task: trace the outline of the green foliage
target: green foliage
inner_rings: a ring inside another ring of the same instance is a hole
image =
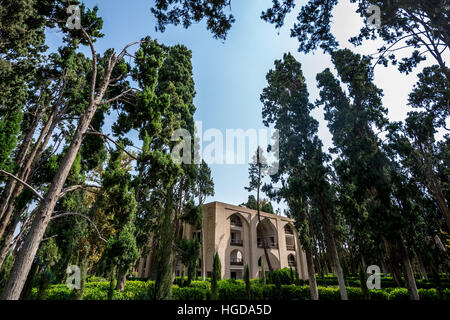
[[[211,282],[211,299],[216,300],[218,296],[218,282],[221,278],[221,264],[218,252],[216,252],[213,259],[213,268]]]
[[[189,201],[185,206],[183,212],[184,213],[180,216],[180,220],[188,223],[198,229],[201,228],[202,223],[203,219],[203,211],[201,206],[196,206],[193,201]]]
[[[262,200],[260,204],[260,208],[262,212],[270,213],[274,214],[275,213],[271,202],[267,200]],[[256,199],[254,195],[249,195],[246,203],[242,203],[241,205],[243,205],[248,208],[253,210],[257,210],[257,204]]]
[[[247,263],[244,267],[244,276],[245,288],[248,301],[249,300],[251,299],[251,285],[249,273],[249,268]]]
[[[181,288],[176,286],[174,286],[172,290],[173,291],[172,295],[172,299],[175,300],[205,300],[207,299],[208,291],[201,288],[195,287],[185,287]]]
[[[274,284],[262,285],[257,279],[251,280],[251,299],[256,300],[272,300],[276,299],[285,300],[310,300],[310,291],[307,285],[299,286],[292,284],[280,286],[278,293]],[[174,284],[172,289],[173,293],[172,300],[207,300],[211,298],[211,286],[209,282],[196,281],[192,281],[190,285],[182,288]],[[127,281],[123,292],[115,292],[114,299],[121,300],[147,300],[153,296],[148,294],[155,289],[153,281]],[[218,281],[218,300],[243,300],[248,299],[245,281],[239,280],[228,279]],[[386,288],[378,290],[369,290],[369,296],[370,300],[385,300],[402,301],[409,300],[408,290],[404,288]],[[102,282],[87,282],[83,300],[106,300],[109,284],[106,280]],[[64,285],[50,285],[47,291],[47,300],[69,300],[73,298],[69,289]],[[320,301],[335,301],[340,300],[340,295],[338,287],[318,287]],[[441,300],[436,289],[419,289],[419,293],[422,300],[429,301],[434,301]],[[364,300],[364,295],[361,289],[357,287],[348,287],[349,300]],[[445,289],[444,299],[450,299],[450,289]],[[32,293],[32,299],[36,299],[37,291],[35,287]]]
[[[21,111],[17,109],[13,109],[6,111],[0,110],[0,169],[8,171],[12,171],[13,165],[13,159],[10,158],[12,152],[16,146],[18,136],[20,132],[20,124],[22,120],[22,115]]]
[[[277,269],[272,272],[269,273],[269,279],[268,283],[277,284],[277,283],[285,285],[293,284],[295,281],[295,277],[294,277],[290,268],[284,268],[280,269]]]
[[[0,293],[6,283],[8,277],[12,268],[14,261],[14,257],[12,253],[13,252],[9,252],[6,257],[0,269]]]
[[[266,274],[264,262],[265,259],[261,259],[261,267],[260,265],[261,271],[261,282],[264,286],[267,282],[266,277]]]
[[[181,239],[178,244],[180,258],[181,262],[188,268],[188,274],[187,285],[189,285],[194,277],[197,271],[197,262],[200,254],[200,250],[201,246],[199,241],[197,239],[189,240],[186,238]]]
[[[157,20],[157,30],[164,31],[168,24],[172,24],[176,25],[181,24],[187,29],[193,22],[198,22],[206,18],[207,29],[211,31],[215,38],[225,39],[228,31],[235,20],[232,14],[227,15],[223,11],[228,7],[229,1],[227,0],[218,0],[214,1],[202,0],[186,2],[179,0],[157,0],[155,3],[154,8],[151,9]]]

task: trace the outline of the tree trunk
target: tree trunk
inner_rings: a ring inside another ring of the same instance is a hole
[[[29,300],[31,296],[33,287],[34,281],[35,276],[39,268],[39,266],[37,262],[34,262],[28,275],[27,278],[23,291],[22,291],[20,299],[23,300]]]
[[[417,250],[414,250],[414,252],[416,256],[418,263],[422,276],[422,278],[428,280],[428,275],[425,266],[421,257],[417,252]]]
[[[85,113],[81,116],[72,141],[63,158],[60,165],[44,198],[41,202],[32,222],[30,230],[25,241],[17,256],[9,278],[2,293],[1,299],[8,300],[17,300],[20,296],[21,292],[42,238],[44,234],[58,199],[77,154],[78,154],[84,135],[87,131],[96,111],[101,103],[109,85],[111,74],[119,58],[122,54],[117,57],[113,54],[110,58],[103,80],[96,96],[97,62],[97,56],[91,39],[84,29],[81,30],[90,44],[93,62],[93,74],[91,79],[90,96],[89,104],[86,109]]]
[[[340,263],[337,251],[333,232],[332,227],[332,219],[328,212],[328,209],[326,205],[322,195],[319,195],[320,200],[320,205],[322,214],[322,218],[324,226],[324,233],[326,241],[327,249],[330,254],[335,272],[338,279],[339,286],[340,290],[341,300],[348,300],[348,298],[343,271]]]
[[[319,300],[318,290],[316,278],[315,273],[314,263],[311,249],[307,247],[305,247],[305,251],[307,263],[309,281],[311,298],[313,300]]]
[[[156,277],[155,282],[155,300],[167,300],[171,298],[172,290],[172,280],[173,272],[172,268],[173,256],[173,252],[172,247],[174,239],[173,218],[174,215],[172,205],[172,198],[169,194],[167,197],[159,230],[159,245],[156,254],[156,264],[155,273]]]
[[[392,273],[392,277],[399,287],[403,287],[403,280],[402,282],[401,272],[398,266],[397,260],[392,249],[391,243],[385,238],[383,236],[383,240],[385,245],[387,255]]]
[[[98,107],[98,103],[94,100],[88,107],[85,114],[81,118],[73,139],[63,159],[47,193],[41,203],[33,221],[27,239],[24,244],[17,257],[11,272],[10,276],[2,294],[2,299],[9,300],[15,300],[19,298],[28,273],[39,246],[39,244],[44,234],[57,201],[76,156],[80,148],[83,138]]]
[[[39,120],[46,108],[42,108],[38,105],[34,118],[23,140],[18,153],[16,165],[20,168],[22,167],[31,144],[33,136],[37,127]],[[7,208],[9,203],[15,187],[16,187],[17,181],[13,179],[9,179],[4,189],[0,203],[0,218],[2,218]],[[41,99],[42,95],[42,90],[41,93],[38,103]],[[0,234],[0,239],[2,237]]]
[[[202,230],[201,233],[202,240],[201,247],[201,267],[202,281],[205,281],[206,279],[206,263],[205,259],[206,255],[206,251],[205,244],[206,246],[205,237],[205,227],[204,223],[205,219],[205,213],[203,212]],[[202,206],[203,206],[202,201],[201,199],[199,205]]]
[[[399,242],[400,251],[402,258],[403,265],[405,272],[405,278],[407,282],[407,285],[411,301],[412,300],[420,300],[413,271],[406,246],[403,239],[400,239]]]
[[[260,199],[259,201],[260,196],[260,192],[261,174],[261,167],[259,162],[258,165],[258,176],[257,197],[257,208],[258,226],[261,225],[263,240],[262,238],[264,253],[270,273],[271,272],[273,272],[273,268],[269,257],[267,245],[263,227],[261,224],[260,207]],[[259,149],[256,151],[259,152]]]
[[[205,259],[206,253],[205,242],[204,229],[203,227],[202,234],[202,244],[201,246],[202,250],[201,267],[202,281],[205,281],[206,279],[206,263]]]
[[[0,249],[0,270],[5,260],[8,253],[12,247],[11,243],[13,239],[15,230],[17,226],[19,221],[19,217],[15,217],[15,219],[9,224],[4,237],[3,242]]]
[[[121,291],[122,292],[124,290],[126,282],[126,274],[119,274],[118,276],[116,288],[117,291]]]
[[[382,256],[380,259],[382,271],[384,276],[385,276],[389,273],[383,258]]]
[[[112,266],[110,271],[109,278],[109,283],[108,296],[107,294],[108,300],[113,300],[114,298],[114,293],[115,275],[115,266]]]
[[[57,113],[55,109],[53,111],[44,128],[43,128],[32,152],[29,156],[27,161],[20,170],[19,178],[24,181],[27,182],[34,172],[38,162],[49,141],[53,131],[57,124],[57,121],[53,121]],[[13,180],[11,185],[12,189],[8,191],[7,205],[3,206],[6,210],[2,214],[2,218],[0,224],[0,239],[1,239],[9,222],[15,207],[15,200],[25,188],[22,184],[17,184],[17,180]],[[45,136],[45,140],[41,145],[41,143]]]

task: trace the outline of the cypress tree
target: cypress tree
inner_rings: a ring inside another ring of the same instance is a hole
[[[221,280],[221,264],[218,252],[216,252],[214,256],[213,263],[213,269],[211,283],[211,299],[213,300],[217,300],[218,298],[217,291],[218,281]]]
[[[249,300],[251,300],[251,285],[250,283],[249,268],[247,263],[244,267],[244,276],[245,286],[247,298]]]

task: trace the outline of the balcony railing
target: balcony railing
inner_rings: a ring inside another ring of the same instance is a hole
[[[291,251],[295,251],[295,245],[288,245],[287,243],[286,248],[287,246],[287,250]]]
[[[230,261],[230,265],[243,265],[243,259],[231,258]]]
[[[294,235],[294,233],[292,229],[285,229],[285,234],[290,235]]]
[[[231,239],[230,241],[230,245],[237,246],[243,246],[243,240],[237,239]]]
[[[239,220],[230,220],[230,225],[236,227],[242,227],[242,222]]]
[[[277,243],[269,242],[271,243],[267,243],[267,247],[269,248],[273,248],[277,249],[278,248],[278,244]],[[264,248],[264,245],[262,241],[258,241],[257,244],[258,247],[260,248]]]

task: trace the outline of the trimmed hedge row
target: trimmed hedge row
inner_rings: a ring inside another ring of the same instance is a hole
[[[418,288],[428,289],[435,288],[438,286],[431,280],[419,279],[415,281]],[[320,277],[318,277],[317,280],[318,285],[334,286],[338,286],[338,281],[336,277],[325,277],[325,281]],[[390,277],[381,277],[381,287],[383,288],[394,287],[398,287],[397,283]],[[351,287],[360,287],[361,285],[360,280],[352,277],[346,278],[347,283]],[[446,278],[441,280],[441,284],[443,288],[450,288],[450,279]],[[308,285],[309,281],[307,280],[299,280],[299,284],[304,285]]]
[[[277,286],[273,284],[262,285],[258,280],[251,280],[251,296],[253,300],[310,300],[310,291],[309,286],[305,285],[301,286],[293,285],[281,285]],[[186,287],[173,286],[172,296],[173,300],[209,300],[211,295],[210,282],[192,281],[191,285]],[[154,287],[154,281],[127,281],[123,292],[115,291],[114,300],[144,300],[149,299],[149,293]],[[220,300],[247,300],[244,281],[240,280],[233,280],[229,279],[218,282],[218,296]],[[408,290],[404,288],[386,288],[381,290],[369,290],[369,300],[409,300]],[[108,282],[87,282],[83,298],[86,300],[106,300],[109,286]],[[47,291],[47,300],[68,300],[72,299],[72,292],[64,285],[51,285]],[[335,287],[319,287],[318,288],[320,300],[340,300],[339,288]],[[424,301],[440,300],[440,296],[436,289],[418,289],[420,297]],[[363,293],[361,288],[353,287],[347,287],[348,295],[350,300],[363,300]],[[445,289],[443,300],[450,300],[450,289]],[[36,298],[37,290],[35,287],[32,294],[32,299]]]

